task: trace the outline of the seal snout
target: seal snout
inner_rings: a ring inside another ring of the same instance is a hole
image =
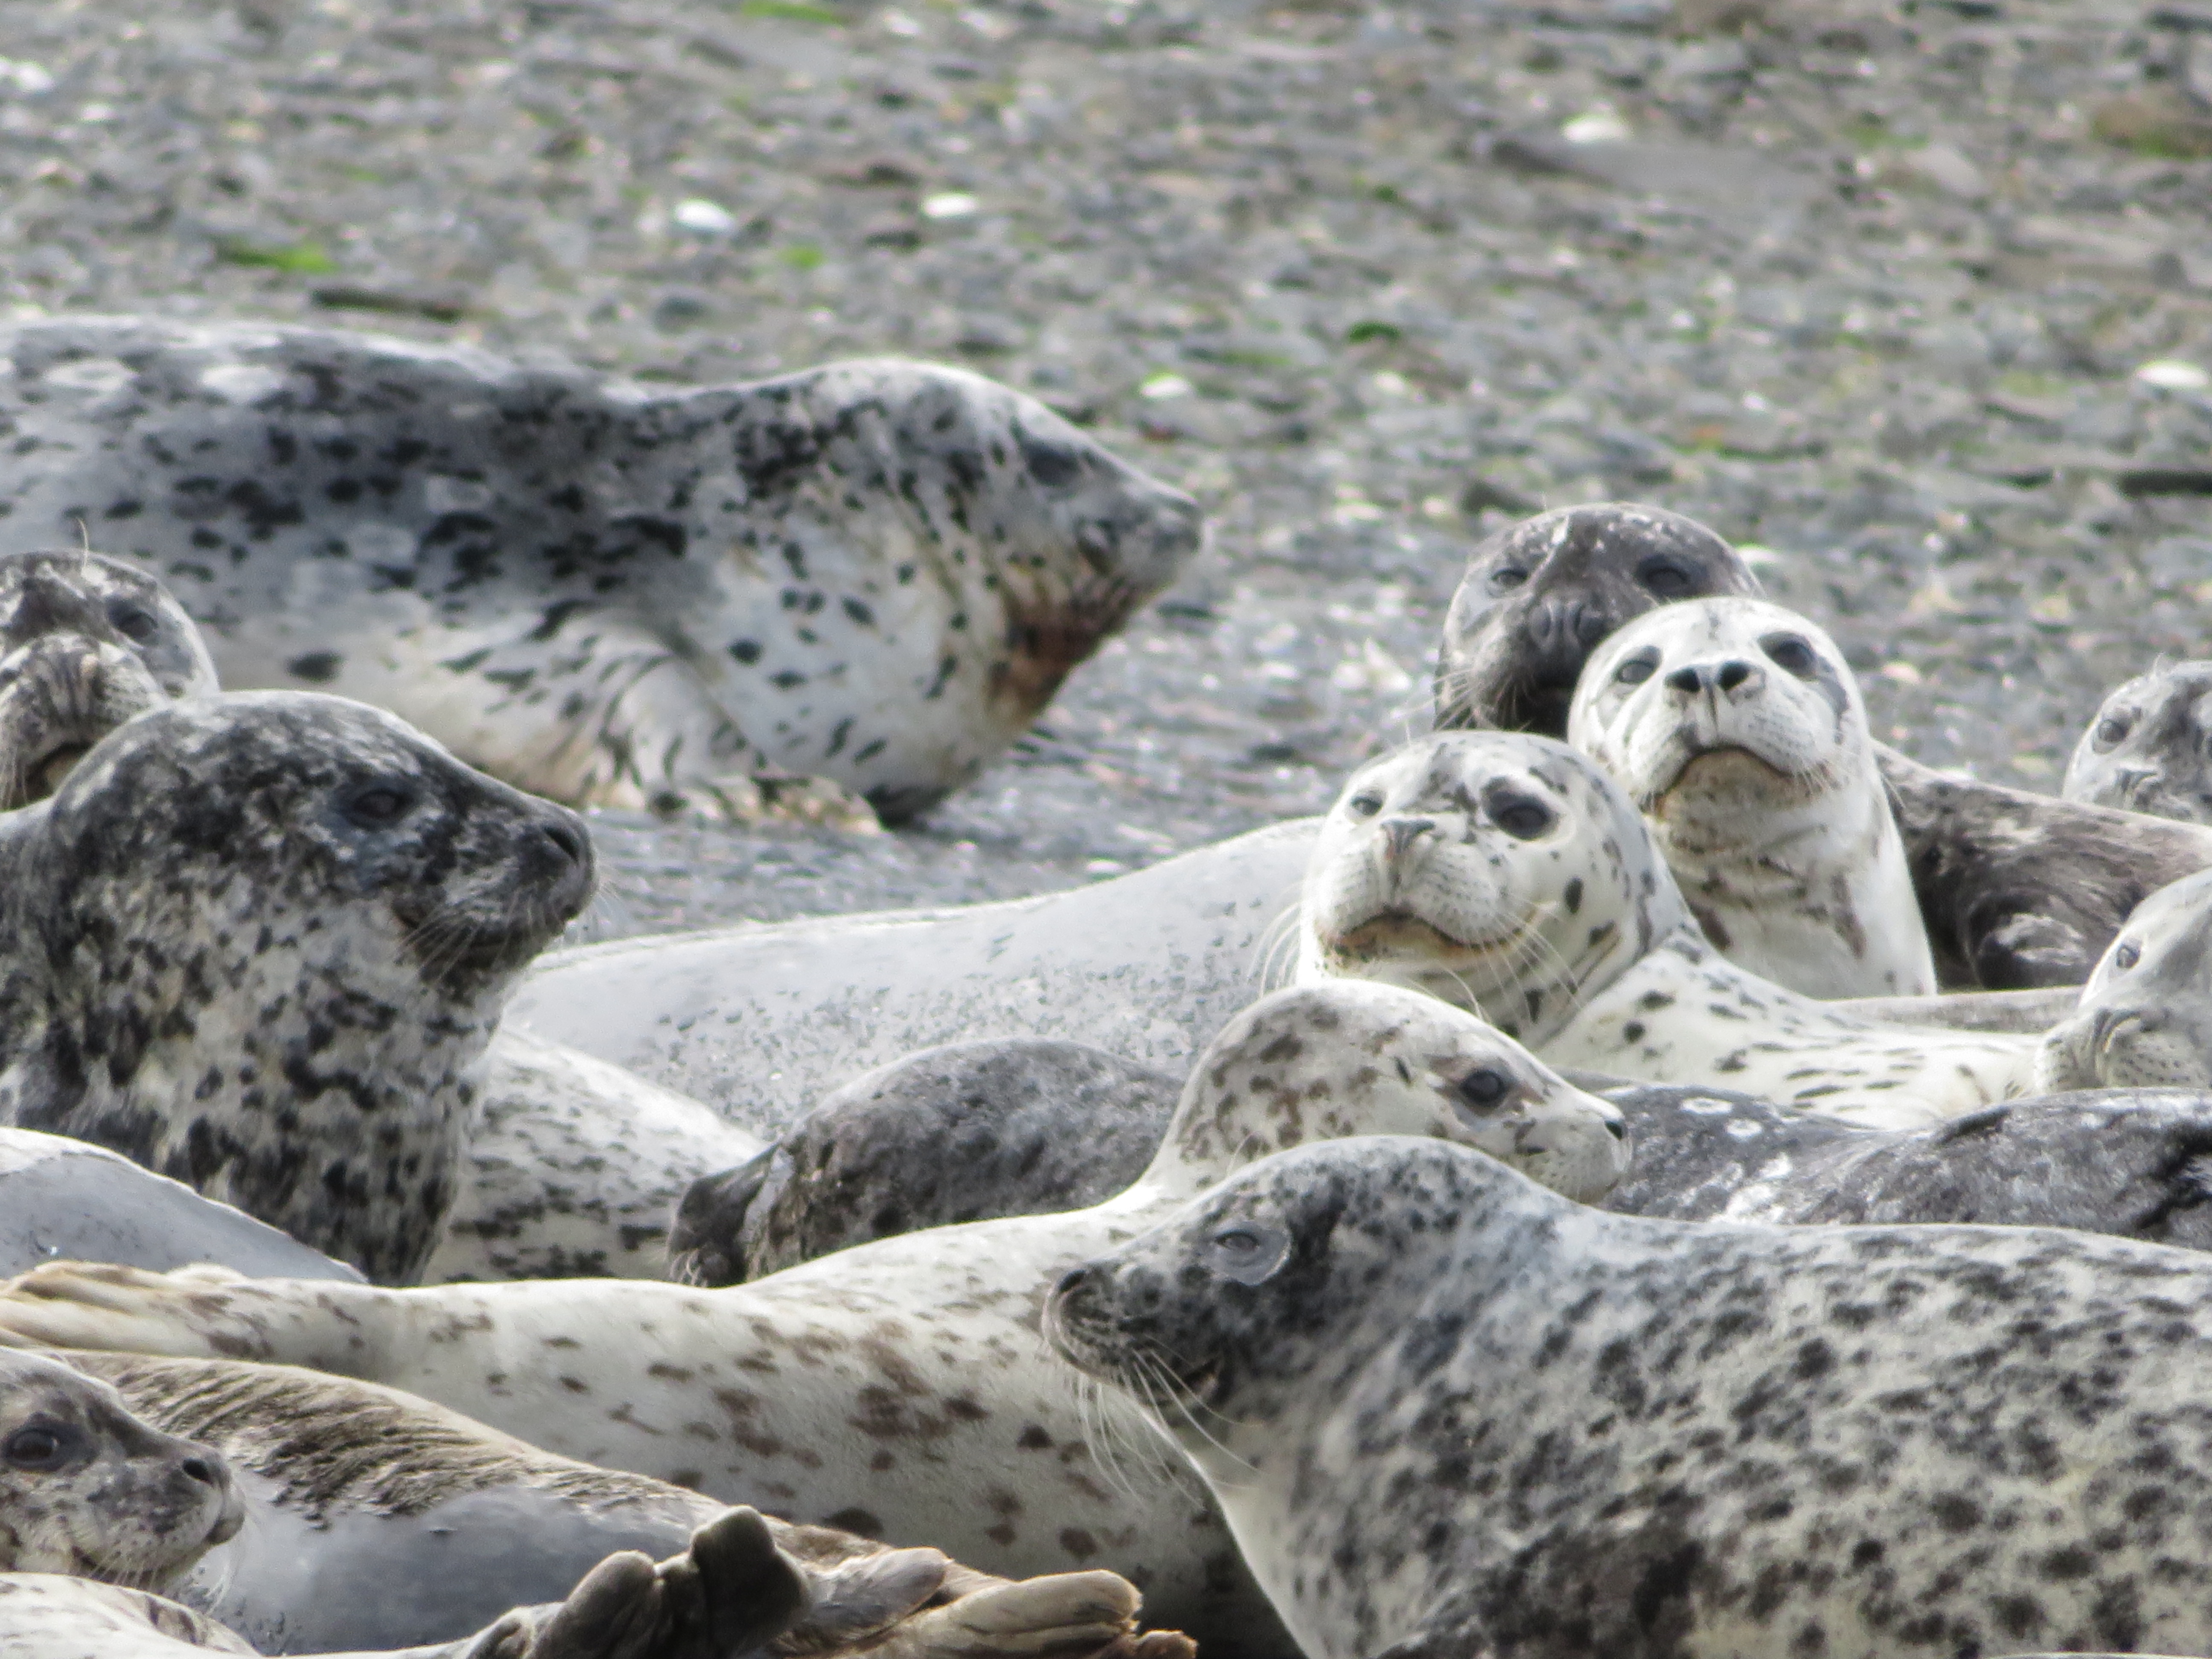
[[[1717,662],[1686,665],[1669,672],[1663,681],[1668,690],[1684,697],[1698,697],[1710,692],[1741,702],[1757,696],[1765,688],[1765,673],[1754,665],[1735,657]]]

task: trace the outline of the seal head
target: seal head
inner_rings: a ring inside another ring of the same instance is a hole
[[[2121,685],[2110,694],[2072,751],[2061,792],[2069,799],[2197,823],[2212,823],[2212,661],[2197,660],[2162,666]]]
[[[117,560],[90,552],[41,550],[0,556],[0,811],[45,798],[103,735],[134,715],[167,702],[216,690],[215,668],[197,628],[160,581]]]
[[[2212,871],[2206,871],[2162,887],[2136,908],[2093,971],[2074,1013],[2046,1032],[2035,1059],[2035,1086],[2039,1093],[2104,1087],[2212,1090]]]

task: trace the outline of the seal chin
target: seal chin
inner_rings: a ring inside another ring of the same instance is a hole
[[[1677,816],[1684,793],[1698,801],[1701,816],[1710,816],[1713,803],[1739,800],[1767,808],[1811,802],[1836,787],[1836,775],[1831,767],[1797,769],[1741,742],[1719,742],[1701,745],[1680,737],[1669,750],[1675,761],[1671,775],[1654,781],[1643,804],[1644,811],[1665,818]]]

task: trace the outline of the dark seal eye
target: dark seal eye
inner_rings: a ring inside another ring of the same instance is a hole
[[[1644,683],[1655,673],[1659,662],[1659,653],[1656,647],[1646,647],[1625,659],[1616,670],[1615,678],[1619,683],[1633,685]]]
[[[1665,600],[1675,600],[1691,596],[1698,589],[1697,572],[1682,562],[1670,557],[1656,556],[1646,560],[1637,569],[1637,580],[1654,594]]]
[[[1484,1066],[1471,1072],[1459,1080],[1457,1087],[1461,1097],[1477,1110],[1486,1112],[1494,1109],[1506,1099],[1512,1091],[1512,1079],[1509,1074],[1494,1067]]]
[[[2107,714],[2098,721],[2093,737],[2093,744],[2098,750],[2108,750],[2124,740],[2130,730],[2131,721],[2121,716]]]
[[[160,633],[159,622],[153,613],[144,607],[129,600],[118,599],[110,602],[106,608],[106,616],[112,626],[133,641],[142,644],[152,641]]]
[[[378,829],[388,827],[404,817],[415,803],[415,793],[404,785],[388,781],[380,781],[358,787],[345,798],[341,810],[349,820],[362,828]]]
[[[1488,799],[1485,804],[1490,818],[1498,827],[1516,838],[1528,840],[1541,835],[1556,821],[1553,808],[1531,795],[1502,793]]]
[[[69,1452],[69,1438],[60,1427],[34,1423],[14,1431],[0,1447],[0,1457],[11,1468],[33,1471],[46,1471],[58,1468],[66,1461]]]
[[[2134,941],[2129,941],[2119,945],[2113,954],[2113,964],[2117,969],[2126,970],[2135,966],[2140,958],[2140,948]]]
[[[1370,793],[1364,793],[1352,798],[1347,804],[1348,809],[1354,816],[1361,817],[1372,817],[1381,811],[1383,803],[1381,795]]]
[[[1760,641],[1761,648],[1777,665],[1801,679],[1811,679],[1817,671],[1818,659],[1807,641],[1793,634],[1767,636]]]
[[[1281,1229],[1256,1220],[1229,1223],[1216,1231],[1208,1240],[1209,1264],[1215,1273],[1241,1284],[1257,1285],[1273,1274],[1287,1255],[1288,1236]]]
[[[1514,566],[1504,566],[1492,572],[1489,580],[1493,589],[1501,592],[1509,591],[1521,586],[1527,581],[1528,574],[1527,570]]]

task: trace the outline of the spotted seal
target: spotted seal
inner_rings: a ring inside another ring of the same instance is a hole
[[[1399,1656],[1751,1656],[2088,1648],[2195,1654],[2212,1644],[2212,1567],[2192,1540],[2212,1536],[2212,1440],[2200,1380],[2212,1359],[2212,1261],[2197,1252],[2042,1227],[1692,1227],[1572,1206],[1476,1151],[1384,1136],[1291,1150],[1257,1163],[1148,1232],[1062,1278],[1045,1316],[1058,1349],[1081,1369],[1136,1393],[1210,1486],[1256,1576],[1310,1659]]]
[[[2212,1089],[2212,871],[2180,879],[2150,896],[2130,916],[2086,983],[2074,1012],[2048,1030],[2037,1054],[2036,1085],[2047,1091],[2091,1087]]]
[[[1122,1455],[1139,1425],[1124,1413],[1090,1413],[1076,1380],[1044,1350],[1034,1324],[1040,1297],[1065,1267],[1136,1231],[1272,1146],[1366,1129],[1438,1135],[1492,1148],[1581,1197],[1601,1195],[1626,1162],[1617,1113],[1562,1083],[1464,1012],[1390,987],[1349,983],[1279,992],[1231,1019],[1190,1077],[1168,1137],[1139,1182],[1107,1202],[1073,1214],[1016,1217],[884,1239],[727,1290],[602,1281],[545,1281],[396,1291],[62,1266],[42,1268],[0,1295],[0,1332],[64,1346],[277,1361],[395,1382],[549,1449],[891,1540],[929,1542],[981,1569],[1014,1576],[1106,1566],[1144,1584],[1151,1615],[1218,1652],[1280,1654],[1283,1643],[1206,1504],[1175,1471]]]
[[[585,903],[593,870],[588,838],[576,817],[465,768],[388,714],[327,696],[263,692],[196,699],[150,710],[105,738],[50,799],[0,818],[0,1121],[89,1139],[220,1199],[379,1279],[405,1280],[421,1269],[454,1198],[477,1067],[516,975]]]
[[[837,364],[756,383],[656,392],[573,370],[523,366],[470,349],[306,328],[73,317],[0,328],[0,419],[18,436],[0,495],[0,549],[51,542],[88,519],[115,551],[161,574],[206,629],[225,685],[325,690],[391,708],[487,772],[570,805],[727,810],[839,810],[793,778],[830,778],[891,818],[913,814],[971,778],[1021,732],[1097,642],[1170,581],[1200,542],[1195,503],[1119,461],[1035,401],[960,370],[883,360]]]
[[[2194,660],[2161,665],[2121,685],[2106,697],[2071,753],[2061,787],[2066,799],[2197,823],[2212,823],[2212,661]]]
[[[1888,787],[1940,981],[1947,988],[2007,990],[2081,983],[2133,907],[2156,888],[2212,863],[2212,831],[2008,788],[1936,771],[1879,742],[1873,750]],[[1495,726],[1564,738],[1572,685],[1598,641],[1637,615],[1676,600],[1761,592],[1747,565],[1711,532],[1649,509],[1601,503],[1543,515],[1479,544],[1449,611],[1437,659],[1436,723],[1439,729]]]
[[[1917,1128],[2023,1091],[2033,1042],[2012,1035],[1877,1024],[1793,993],[1729,963],[1704,938],[1634,803],[1592,760],[1559,742],[1516,732],[1437,732],[1357,771],[1323,825],[1304,886],[1298,975],[1304,983],[1346,974],[1407,985],[1477,1011],[1554,1065],[1651,1081],[1717,1084],[1878,1127]]]
[[[1873,757],[1863,696],[1840,650],[1822,629],[1794,612],[1760,599],[1735,597],[1666,605],[1623,625],[1593,651],[1570,710],[1568,740],[1598,761],[1638,805],[1705,933],[1731,961],[1790,989],[1817,998],[1934,995],[1935,968],[1887,790]]]
[[[98,738],[129,718],[161,703],[216,690],[215,669],[198,629],[160,581],[118,561],[93,553],[37,550],[0,557],[0,811],[18,807],[48,795]]]

